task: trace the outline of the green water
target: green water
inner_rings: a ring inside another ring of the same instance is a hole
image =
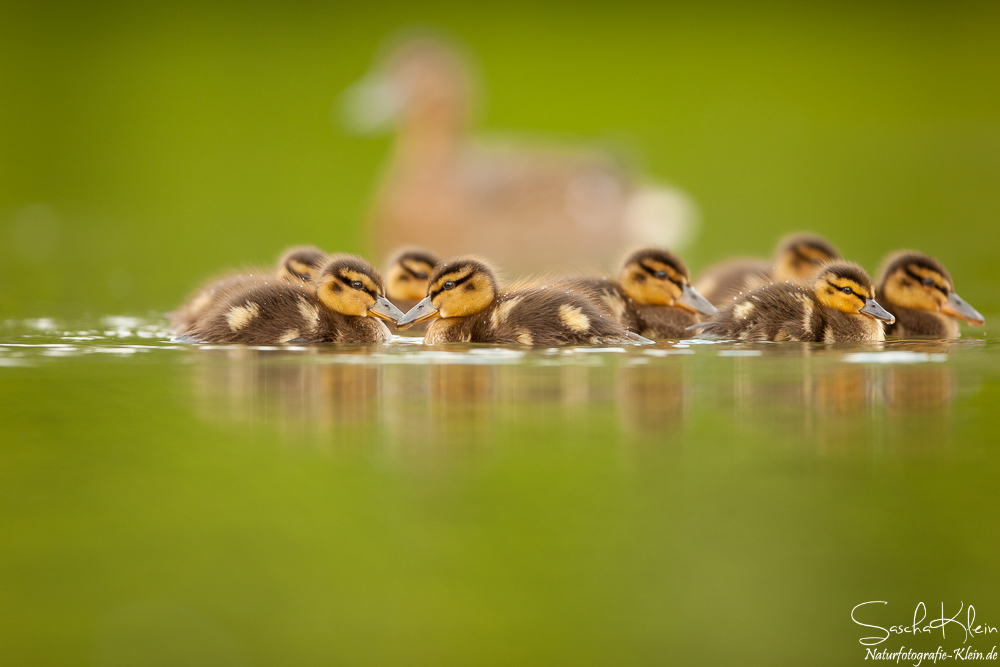
[[[850,609],[864,601],[888,601],[863,617],[883,627],[910,621],[919,600],[932,612],[973,604],[981,621],[1000,628],[998,495],[1000,252],[1000,3],[660,3],[456,2],[314,3],[175,2],[167,4],[0,0],[0,664],[184,665],[447,664],[864,664],[859,638],[875,633],[850,621]],[[471,349],[423,350],[404,340],[380,349],[208,349],[169,343],[160,318],[103,318],[169,311],[209,275],[248,264],[270,266],[283,247],[302,243],[366,254],[363,224],[393,139],[350,135],[335,121],[337,95],[365,74],[385,38],[412,24],[439,25],[469,49],[483,92],[473,140],[528,136],[546,145],[605,148],[650,181],[680,187],[699,207],[701,234],[680,253],[694,272],[736,253],[767,256],[782,234],[805,229],[822,234],[873,274],[888,251],[911,246],[941,258],[962,294],[990,323],[959,344],[891,343],[883,348],[700,345],[547,353]],[[946,636],[895,637],[879,646],[961,647],[951,625]],[[985,654],[999,634],[969,640]]]
[[[878,626],[909,622],[918,601],[954,615],[961,603],[975,605],[978,621],[1000,627],[997,502],[1000,467],[1000,339],[887,343],[883,347],[672,343],[611,349],[520,350],[483,347],[423,348],[408,338],[369,348],[192,346],[169,342],[160,319],[108,318],[98,321],[7,321],[0,335],[0,619],[0,652],[6,664],[577,664],[852,664],[864,662],[860,639],[873,633],[849,620],[854,605],[877,599],[891,603],[866,617]],[[883,646],[963,647],[950,628],[946,637],[890,639]],[[994,635],[968,641],[984,653],[999,642]]]

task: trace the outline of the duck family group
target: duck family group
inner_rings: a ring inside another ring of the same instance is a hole
[[[832,244],[812,234],[797,234],[780,241],[773,260],[733,260],[708,268],[694,283],[684,261],[665,248],[645,247],[628,253],[615,277],[556,275],[501,285],[492,266],[481,258],[466,256],[440,261],[430,249],[403,248],[390,261],[384,278],[369,261],[352,255],[327,253],[311,246],[287,250],[273,270],[237,273],[209,282],[172,315],[171,327],[186,340],[265,345],[289,343],[382,343],[391,337],[386,321],[401,331],[425,327],[424,344],[460,342],[543,346],[640,343],[655,339],[707,338],[744,341],[859,342],[884,340],[886,336],[958,338],[960,319],[975,325],[985,324],[983,316],[957,295],[950,273],[937,259],[916,251],[891,253],[884,261],[876,284],[861,266],[843,260]]]

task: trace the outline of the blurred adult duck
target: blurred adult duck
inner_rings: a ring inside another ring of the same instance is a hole
[[[674,189],[644,186],[609,155],[593,150],[528,147],[505,143],[487,145],[469,138],[475,84],[465,60],[458,50],[442,39],[424,36],[398,42],[377,63],[372,72],[345,92],[342,100],[347,122],[356,131],[369,131],[393,124],[397,137],[371,212],[369,237],[375,253],[384,255],[394,247],[418,244],[434,247],[445,256],[466,253],[485,254],[514,271],[543,271],[555,266],[604,267],[618,248],[634,245],[682,246],[692,234],[695,220],[694,208],[686,196]]]

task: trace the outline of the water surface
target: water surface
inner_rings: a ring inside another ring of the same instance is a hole
[[[194,346],[171,342],[160,319],[113,317],[89,321],[17,320],[0,328],[0,619],[0,652],[17,664],[375,664],[510,663],[847,664],[863,662],[865,629],[851,622],[851,608],[870,599],[890,602],[880,625],[910,621],[917,601],[952,613],[971,602],[980,620],[999,627],[997,481],[1000,470],[1000,340],[890,341],[881,346],[662,342],[654,346],[525,350],[484,346],[430,347],[406,337],[384,346]],[[905,637],[904,646],[962,647],[949,632],[946,639]],[[1000,642],[995,636],[969,639],[983,653]]]

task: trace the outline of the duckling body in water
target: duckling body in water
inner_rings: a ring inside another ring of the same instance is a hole
[[[414,323],[431,320],[425,339],[426,344],[461,342],[546,346],[632,343],[646,340],[633,334],[584,295],[556,287],[520,286],[500,290],[493,270],[483,261],[473,258],[459,258],[438,264],[431,276],[427,296],[397,322],[397,328],[404,329]]]
[[[226,342],[262,345],[285,343],[381,343],[390,339],[390,333],[380,319],[396,321],[404,315],[385,298],[382,278],[366,260],[350,256],[337,256],[330,260],[315,277],[315,289],[303,283],[261,280],[237,287],[216,303],[185,335],[198,342]]]
[[[631,331],[647,338],[689,338],[688,327],[701,321],[703,316],[713,316],[718,310],[690,285],[690,273],[681,259],[667,250],[656,248],[644,248],[630,253],[622,264],[617,282],[606,277],[588,278],[572,278],[556,282],[590,293],[604,305],[612,316]]]
[[[405,313],[418,303],[427,293],[430,275],[438,261],[437,255],[426,249],[413,247],[400,250],[390,259],[386,273],[386,297]],[[408,332],[423,333],[426,329],[426,322],[410,326]]]
[[[939,261],[928,255],[914,251],[900,251],[887,257],[880,272],[877,291],[878,298],[896,317],[896,322],[887,327],[886,335],[901,337],[926,336],[941,338],[960,338],[959,319],[979,327],[986,322],[982,315],[956,294],[950,273]]]
[[[695,284],[699,292],[714,305],[721,308],[742,292],[750,291],[773,282],[791,282],[808,286],[819,267],[827,262],[841,259],[841,255],[831,243],[814,234],[798,233],[786,237],[780,241],[776,249],[774,258],[771,262],[749,258],[737,258],[710,267],[702,272]]]
[[[263,270],[257,271],[250,270],[234,273],[211,280],[197,290],[174,312],[170,314],[170,330],[179,333],[183,333],[195,325],[201,316],[211,309],[214,304],[226,298],[229,294],[258,284],[263,281],[285,281],[291,283],[310,283],[322,267],[330,258],[329,254],[313,246],[300,246],[288,249],[281,256],[274,271]]]
[[[870,277],[860,266],[845,262],[834,262],[823,267],[809,288],[790,283],[773,283],[746,293],[721,310],[713,319],[691,328],[701,331],[698,337],[750,341],[848,342],[871,342],[885,340],[883,322],[890,324],[896,319],[875,300],[875,291]]]

